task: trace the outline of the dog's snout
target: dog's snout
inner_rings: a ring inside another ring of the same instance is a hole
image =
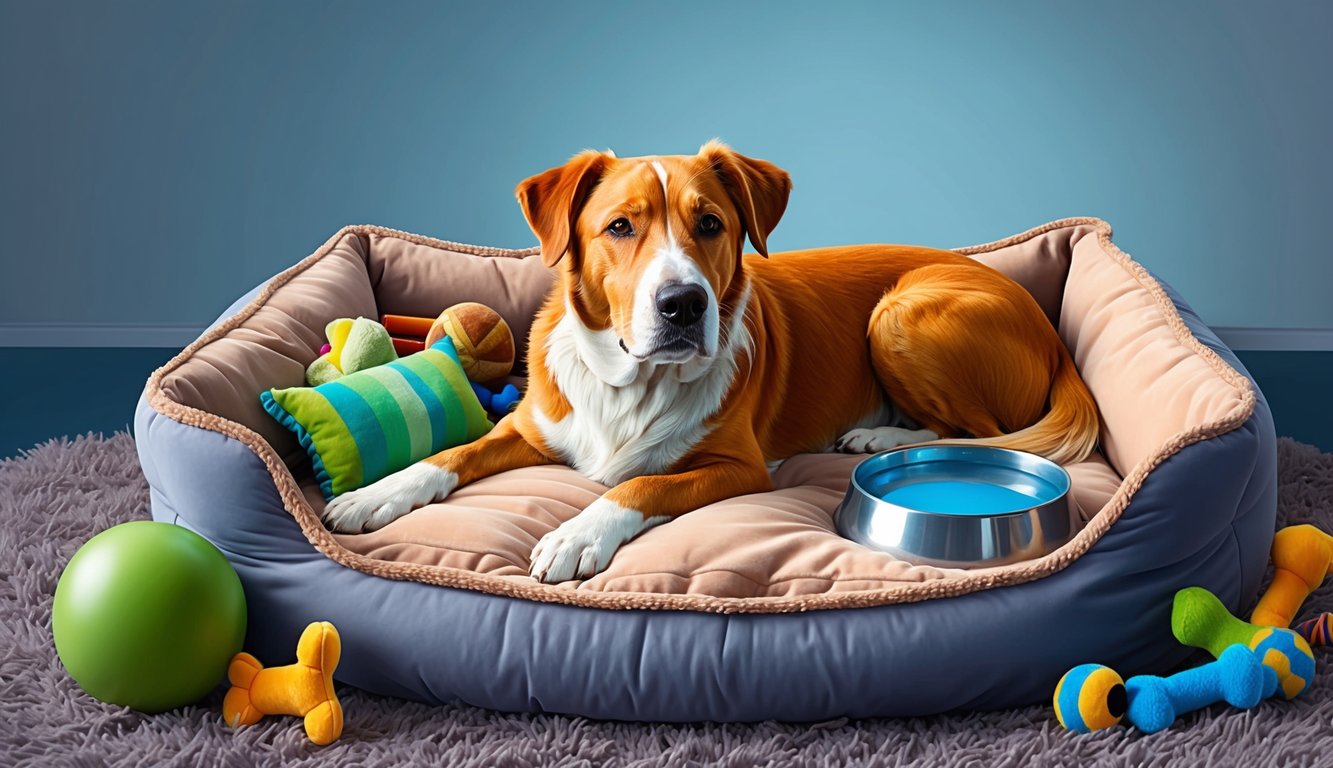
[[[661,316],[671,324],[683,328],[693,325],[703,318],[708,308],[708,296],[703,287],[692,283],[673,283],[663,287],[656,293],[656,306]]]

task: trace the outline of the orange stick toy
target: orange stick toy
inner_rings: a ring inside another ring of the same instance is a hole
[[[426,338],[436,318],[427,318],[385,314],[380,321],[389,332],[391,336],[408,337],[422,339]]]
[[[425,349],[425,344],[423,340],[406,338],[393,337],[391,340],[396,353],[401,357],[406,356]]]
[[[1333,537],[1311,525],[1297,525],[1284,528],[1275,534],[1271,554],[1275,570],[1272,584],[1259,601],[1251,616],[1251,624],[1287,628],[1309,594],[1320,586],[1326,577],[1333,560]]]

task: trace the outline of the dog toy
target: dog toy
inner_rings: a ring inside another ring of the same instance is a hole
[[[57,583],[51,615],[51,627],[57,654],[71,677],[93,698],[153,714],[193,703],[212,691],[224,677],[228,661],[242,646],[248,622],[245,597],[239,577],[225,556],[203,537],[184,527],[146,520],[119,524],[94,536],[73,555]]]
[[[1216,661],[1166,677],[1143,675],[1125,680],[1111,668],[1096,664],[1081,665],[1069,671],[1057,685],[1054,703],[1058,721],[1067,729],[1083,733],[1112,727],[1123,720],[1149,734],[1167,728],[1180,715],[1223,701],[1242,709],[1250,709],[1274,692],[1276,679],[1253,652],[1243,645],[1234,645],[1224,650]]]
[[[392,336],[423,340],[429,335],[431,328],[435,321],[433,318],[429,318],[390,314],[386,314],[381,317],[381,322]]]
[[[507,323],[495,310],[476,302],[465,302],[446,308],[431,325],[425,337],[425,343],[428,347],[442,336],[448,335],[454,342],[464,369],[470,379],[482,384],[494,384],[509,374],[513,367],[516,355],[514,337]]]
[[[494,384],[509,374],[512,369],[516,355],[513,335],[503,317],[489,307],[475,302],[465,302],[448,307],[437,318],[427,318],[385,314],[381,320],[399,345],[420,344],[428,347],[447,334],[454,342],[465,372],[471,380],[484,384]]]
[[[1307,690],[1314,678],[1315,664],[1312,650],[1304,638],[1292,630],[1279,627],[1257,626],[1234,617],[1214,594],[1200,587],[1191,587],[1178,591],[1173,601],[1172,631],[1177,640],[1185,645],[1200,648],[1219,658],[1223,650],[1234,644],[1241,644],[1253,650],[1265,665],[1275,673],[1279,689],[1288,700]]]
[[[1275,570],[1272,584],[1259,601],[1251,616],[1251,622],[1262,626],[1288,627],[1302,604],[1311,592],[1318,588],[1326,577],[1333,559],[1333,537],[1310,524],[1285,527],[1276,533],[1272,544],[1271,555]]]
[[[1225,656],[1237,656],[1233,649],[1247,650],[1260,666],[1262,699],[1280,692],[1291,700],[1309,688],[1314,679],[1315,663],[1311,644],[1329,644],[1333,631],[1333,614],[1326,613],[1302,623],[1295,631],[1286,628],[1304,600],[1326,578],[1333,561],[1333,537],[1308,524],[1278,530],[1271,550],[1276,577],[1247,622],[1233,616],[1215,595],[1199,586],[1182,589],[1175,595],[1172,608],[1172,633],[1182,644],[1207,650],[1218,660],[1204,667],[1220,664]],[[1186,682],[1162,685],[1133,678],[1125,684],[1116,672],[1100,665],[1088,664],[1071,669],[1058,683],[1053,700],[1058,720],[1068,729],[1083,732],[1107,728],[1126,718],[1144,730],[1164,728],[1178,713],[1190,710],[1162,704],[1164,700],[1186,705],[1210,703],[1225,691],[1217,685],[1201,687],[1193,669],[1173,677]],[[1233,660],[1230,667],[1215,667],[1223,677],[1243,671]],[[1248,693],[1248,689],[1229,682],[1231,694]],[[1178,688],[1186,684],[1195,694]]]
[[[512,371],[516,355],[513,335],[507,323],[499,313],[484,305],[473,302],[465,302],[447,308],[436,319],[387,314],[382,317],[383,325],[393,337],[393,343],[400,351],[412,345],[430,346],[447,334],[453,341],[461,363],[475,393],[485,409],[498,418],[512,411],[522,396],[515,385],[499,382]],[[499,385],[498,391],[491,388]],[[412,337],[404,339],[400,335]]]
[[[1295,631],[1312,646],[1325,646],[1333,644],[1333,613],[1325,612],[1318,616],[1303,622],[1296,627]]]
[[[314,361],[306,371],[306,381],[312,387],[335,380],[344,375],[396,360],[397,354],[387,331],[379,322],[363,317],[353,319],[344,318],[332,321],[326,328],[329,350]]]
[[[426,348],[423,340],[408,338],[392,337],[393,346],[397,354],[402,357],[422,351]]]
[[[313,743],[323,746],[339,739],[343,726],[343,713],[333,685],[332,675],[340,659],[341,645],[337,629],[329,622],[314,622],[307,626],[298,642],[296,664],[268,669],[249,653],[238,653],[231,660],[227,673],[231,684],[223,703],[224,720],[233,728],[255,724],[267,713],[303,716],[306,733]]]
[[[481,304],[465,303],[448,308],[436,319],[384,314],[382,323],[365,318],[335,320],[325,329],[329,342],[321,350],[321,356],[306,370],[307,385],[314,386],[336,380],[344,375],[396,360],[402,353],[427,348],[446,334],[453,340],[463,369],[484,409],[497,418],[511,412],[521,398],[521,393],[514,385],[506,383],[497,391],[480,383],[502,378],[511,371],[514,360],[514,341],[508,326],[498,313]],[[396,338],[390,333],[423,334],[428,340]]]
[[[1215,661],[1164,678],[1150,675],[1136,676],[1125,682],[1127,698],[1126,719],[1138,729],[1147,733],[1155,733],[1169,726],[1181,715],[1221,701],[1241,709],[1250,709],[1274,692],[1269,686],[1273,679],[1255,653],[1243,645],[1233,645],[1223,650]]]
[[[1054,707],[1057,718],[1061,725],[1069,730],[1082,733],[1109,728],[1121,722],[1127,709],[1127,694],[1122,677],[1111,668],[1097,664],[1083,664],[1072,669],[1063,676],[1057,685],[1054,695]]]
[[[521,392],[512,384],[505,384],[498,393],[474,382],[470,382],[473,390],[483,407],[493,415],[502,416],[514,409],[521,398]]]

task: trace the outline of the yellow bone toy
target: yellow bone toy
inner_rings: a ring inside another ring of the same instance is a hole
[[[1309,594],[1320,586],[1326,577],[1333,560],[1333,537],[1311,525],[1297,525],[1284,528],[1275,534],[1271,554],[1275,570],[1272,584],[1259,601],[1251,616],[1251,624],[1287,628]]]
[[[339,661],[341,649],[340,637],[335,627],[329,622],[314,622],[307,626],[298,642],[297,663],[283,667],[266,668],[249,653],[237,653],[230,662],[227,675],[233,687],[228,690],[223,703],[224,720],[233,727],[256,724],[265,714],[286,714],[304,717],[306,733],[316,745],[327,745],[340,737],[343,725],[342,709],[333,687],[332,675]]]

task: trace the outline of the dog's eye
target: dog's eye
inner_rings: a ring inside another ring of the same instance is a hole
[[[712,235],[716,234],[722,230],[722,223],[719,217],[713,214],[704,214],[699,220],[698,227],[700,234],[707,235]]]
[[[627,218],[622,217],[616,219],[611,222],[607,229],[612,235],[619,237],[628,237],[634,235],[634,230],[632,225]]]

